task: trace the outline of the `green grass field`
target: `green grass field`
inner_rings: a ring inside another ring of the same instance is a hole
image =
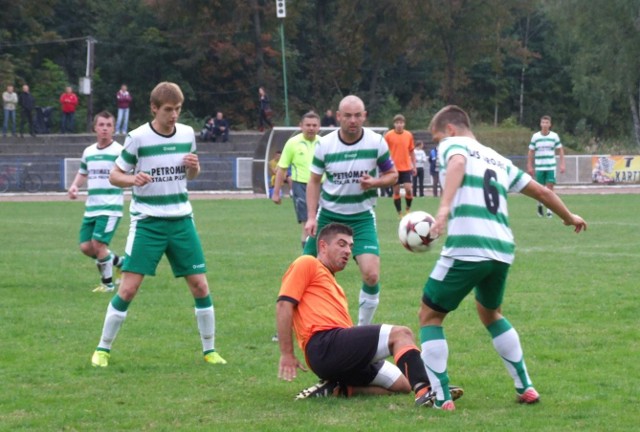
[[[194,200],[195,215],[207,258],[217,320],[217,350],[229,361],[224,367],[203,363],[191,298],[183,280],[172,278],[167,261],[161,263],[157,276],[146,278],[114,346],[109,368],[92,369],[89,358],[97,344],[110,294],[91,293],[99,277],[94,264],[79,252],[76,239],[84,205],[78,202],[0,203],[1,248],[0,253],[0,430],[135,431],[211,430],[226,431],[380,431],[447,430],[496,431],[633,430],[638,428],[639,293],[638,280],[640,249],[639,223],[640,201],[637,195],[565,195],[564,200],[590,224],[587,232],[577,235],[557,219],[538,219],[533,201],[517,195],[511,198],[511,219],[518,247],[503,310],[520,334],[530,373],[543,401],[535,407],[515,404],[513,385],[486,332],[479,323],[471,297],[444,322],[450,349],[449,371],[453,382],[467,391],[453,414],[413,407],[413,398],[407,395],[292,401],[297,391],[316,382],[313,373],[301,374],[293,384],[277,380],[278,346],[270,340],[274,332],[274,305],[282,274],[299,252],[299,227],[295,222],[291,201],[277,207],[267,200]],[[418,332],[417,312],[424,283],[439,253],[439,241],[431,252],[416,255],[403,250],[396,238],[397,219],[390,199],[380,199],[377,212],[382,251],[382,297],[375,321],[406,325]],[[352,303],[352,316],[356,315],[359,275],[354,263],[337,276]],[[121,254],[129,227],[125,216],[112,249]],[[413,207],[435,213],[437,201],[432,198],[417,199]]]

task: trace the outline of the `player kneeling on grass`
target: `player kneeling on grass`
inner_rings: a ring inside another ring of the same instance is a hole
[[[294,261],[284,275],[276,307],[277,325],[281,355],[278,374],[279,378],[290,381],[296,377],[297,369],[308,370],[294,355],[292,328],[305,355],[308,366],[322,380],[317,384],[297,394],[296,400],[313,397],[365,394],[379,395],[414,392],[416,406],[432,406],[435,396],[431,391],[429,381],[411,330],[405,326],[381,325],[367,325],[354,327],[349,314],[345,293],[335,279],[335,273],[344,269],[350,258],[353,245],[353,233],[350,227],[339,223],[332,223],[325,226],[317,236],[318,256],[303,255]],[[457,398],[463,394],[463,389],[451,386],[451,393]],[[385,360],[389,355],[394,355],[395,365]]]
[[[100,342],[92,357],[92,365],[98,367],[108,366],[112,344],[127,314],[128,309],[146,275],[154,275],[160,259],[166,254],[175,277],[184,277],[195,301],[195,313],[203,349],[204,359],[207,363],[222,364],[227,362],[214,350],[215,324],[214,308],[206,276],[206,265],[200,240],[193,219],[192,207],[188,199],[187,181],[196,178],[200,172],[194,132],[191,127],[177,123],[184,97],[179,87],[174,83],[164,82],[157,85],[151,93],[150,104],[154,119],[127,134],[123,150],[110,174],[111,183],[120,187],[133,187],[130,209],[131,224],[125,250],[126,254],[122,270],[122,281],[116,294],[108,306]]]

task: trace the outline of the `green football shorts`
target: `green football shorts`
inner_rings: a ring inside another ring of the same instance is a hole
[[[95,240],[104,244],[109,245],[122,218],[118,216],[111,216],[101,215],[103,216],[87,217],[83,217],[79,235],[79,242],[84,243]]]
[[[319,233],[323,227],[332,222],[338,222],[349,226],[353,231],[354,246],[352,252],[353,258],[363,254],[373,254],[379,256],[379,245],[375,219],[375,215],[373,210],[351,215],[343,215],[321,209],[317,218],[317,233]],[[306,242],[304,250],[304,255],[310,255],[317,256],[317,243],[315,237],[309,237]]]
[[[153,276],[160,260],[165,253],[175,277],[181,277],[193,274],[207,273],[206,265],[200,240],[196,230],[194,221],[191,216],[181,218],[169,219],[149,217],[138,220],[132,220],[125,250],[125,259],[122,269],[124,271]]]
[[[536,181],[542,185],[551,184],[556,184],[556,171],[554,170],[537,170],[535,173]]]
[[[475,289],[475,299],[487,309],[498,309],[502,303],[505,289],[507,276],[510,265],[501,261],[490,260],[475,262],[458,260],[448,257],[441,256],[437,262],[423,290],[423,301],[426,305],[439,312],[449,312],[455,310],[466,296]]]

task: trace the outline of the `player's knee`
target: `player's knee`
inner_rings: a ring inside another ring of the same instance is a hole
[[[390,344],[396,345],[396,342],[399,346],[414,345],[414,337],[413,333],[411,329],[405,326],[393,326],[390,336]]]
[[[206,278],[202,277],[197,277],[195,278],[189,278],[188,283],[190,290],[192,294],[195,298],[201,298],[207,296],[209,293],[209,289],[208,284]]]
[[[363,282],[367,285],[372,287],[379,283],[379,271],[375,270],[368,270],[363,273]]]
[[[79,245],[79,247],[82,253],[87,256],[91,257],[95,257],[96,255],[91,242],[84,242]]]

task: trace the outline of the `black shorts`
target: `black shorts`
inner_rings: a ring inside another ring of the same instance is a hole
[[[385,360],[372,362],[377,351],[381,325],[367,325],[341,329],[336,329],[319,332],[313,335],[306,346],[306,357],[311,369],[319,378],[332,381],[338,381],[343,384],[355,386],[365,386],[370,384],[378,374]]]
[[[398,174],[398,179],[396,184],[402,185],[403,184],[412,182],[412,171],[399,171]]]

